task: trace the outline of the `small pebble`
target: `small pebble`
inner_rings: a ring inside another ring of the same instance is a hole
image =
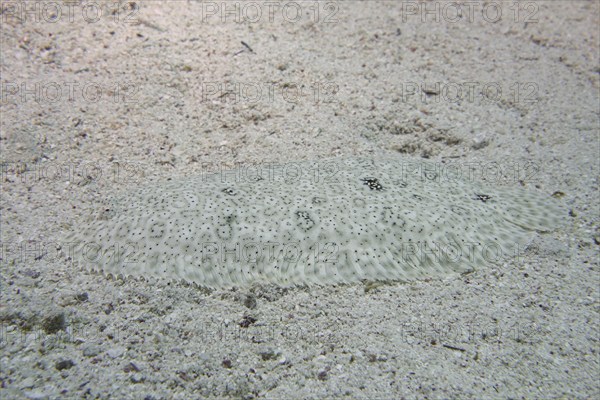
[[[59,361],[55,364],[55,368],[60,371],[63,370],[72,368],[75,365],[73,361],[69,359],[64,360]]]
[[[80,302],[86,302],[89,298],[89,296],[87,292],[83,292],[76,295],[76,299]]]
[[[84,347],[83,354],[86,357],[93,357],[97,356],[100,352],[101,351],[99,347],[97,346],[89,346],[85,348]]]
[[[328,376],[327,377],[327,372],[326,370],[322,370],[317,374],[318,379],[322,381],[327,380]]]
[[[122,356],[124,354],[125,350],[124,348],[120,347],[115,347],[117,348],[112,348],[107,351],[108,356],[114,359],[114,358],[118,358]]]
[[[137,373],[130,375],[130,381],[133,383],[140,383],[144,381],[145,381],[145,377],[142,375]]]
[[[52,334],[65,329],[66,325],[66,318],[64,312],[60,311],[54,311],[44,318],[42,322],[41,326],[45,333]]]

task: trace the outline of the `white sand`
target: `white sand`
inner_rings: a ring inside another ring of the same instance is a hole
[[[98,8],[58,3],[28,3],[29,14],[2,4],[1,158],[3,162],[1,211],[0,394],[3,398],[138,398],[480,398],[599,398],[598,254],[600,239],[598,182],[599,162],[599,4],[592,1],[538,1],[514,3],[474,2],[463,6],[463,17],[452,23],[457,8],[445,2],[385,2],[295,3],[270,9],[267,2],[226,3],[233,13],[220,16],[222,2],[144,2],[138,12],[129,8],[113,14],[105,7],[99,21],[91,20]],[[537,237],[529,251],[502,264],[483,265],[475,273],[458,278],[377,285],[363,284],[282,290],[275,287],[211,291],[180,285],[158,288],[146,282],[113,280],[76,270],[53,250],[63,231],[78,223],[78,217],[109,193],[120,193],[140,184],[203,172],[207,164],[228,166],[352,155],[400,154],[413,161],[425,156],[440,167],[459,166],[489,178],[500,168],[505,179],[491,179],[497,185],[525,187],[549,195],[558,191],[571,213],[565,229]],[[294,22],[296,3],[303,14]]]

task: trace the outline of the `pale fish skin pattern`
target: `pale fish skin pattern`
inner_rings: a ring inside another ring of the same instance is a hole
[[[393,157],[349,158],[244,166],[231,170],[221,170],[145,187],[102,202],[88,218],[66,237],[70,260],[79,267],[115,276],[130,276],[191,283],[210,288],[244,287],[256,283],[284,286],[348,283],[363,281],[403,281],[466,272],[521,255],[535,232],[547,232],[561,226],[566,218],[566,209],[551,196],[519,188],[516,182],[506,185],[484,185],[469,177],[447,174],[425,163],[415,163]]]

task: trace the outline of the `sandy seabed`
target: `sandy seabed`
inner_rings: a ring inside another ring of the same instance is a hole
[[[449,2],[442,1],[248,2],[236,1],[53,2],[1,2],[1,64],[0,147],[1,151],[0,390],[1,398],[133,398],[138,399],[241,398],[246,399],[599,398],[599,205],[599,3],[595,1]],[[232,290],[210,290],[177,284],[167,286],[136,279],[116,279],[78,270],[56,248],[66,230],[77,229],[81,217],[103,197],[141,185],[202,173],[207,165],[229,167],[356,155],[372,157],[394,154],[411,162],[425,160],[438,168],[465,168],[497,185],[518,186],[559,197],[570,211],[563,229],[535,237],[531,252],[498,264],[484,265],[472,274],[410,283],[361,284],[283,289],[268,285]]]

